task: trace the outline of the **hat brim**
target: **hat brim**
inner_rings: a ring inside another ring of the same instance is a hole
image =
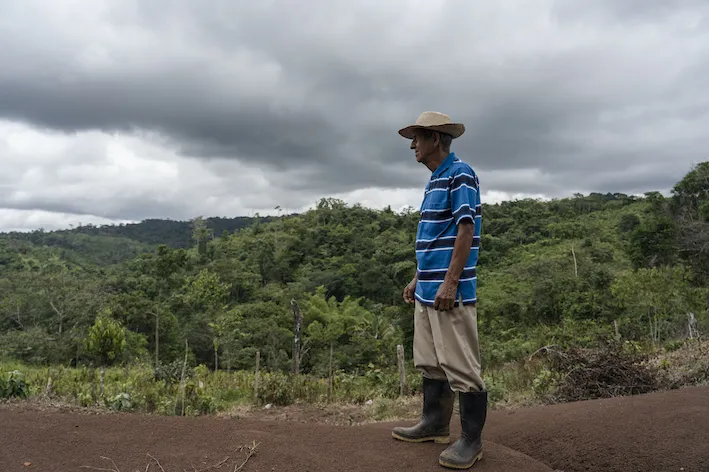
[[[403,137],[409,139],[414,139],[414,131],[418,129],[425,129],[444,133],[449,135],[454,139],[459,137],[465,133],[465,126],[460,123],[451,123],[452,124],[426,126],[418,125],[411,125],[399,130],[399,134]]]

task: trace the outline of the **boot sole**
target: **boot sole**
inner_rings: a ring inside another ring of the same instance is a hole
[[[437,444],[449,444],[450,440],[450,436],[430,436],[419,438],[411,438],[399,435],[392,431],[392,437],[396,439],[404,442],[415,443],[419,443],[428,442],[432,441]]]
[[[471,468],[475,463],[482,459],[483,454],[481,452],[475,456],[472,461],[466,464],[454,464],[446,462],[440,458],[438,463],[442,466],[450,469],[463,470]]]

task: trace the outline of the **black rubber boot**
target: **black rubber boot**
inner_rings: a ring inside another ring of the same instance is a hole
[[[420,442],[433,441],[439,444],[448,444],[450,440],[450,422],[453,410],[455,396],[449,385],[448,381],[435,380],[423,378],[423,405],[421,419],[418,424],[411,427],[397,427],[393,429],[392,436],[397,439],[408,442]]]
[[[460,438],[439,456],[439,464],[447,468],[456,469],[467,469],[471,467],[482,458],[482,440],[481,435],[486,420],[487,406],[487,391],[459,393],[459,402],[462,433]]]

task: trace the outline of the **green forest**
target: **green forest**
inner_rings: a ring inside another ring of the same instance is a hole
[[[84,226],[53,232],[8,233],[0,235],[0,373],[7,372],[4,383],[24,374],[31,391],[57,390],[85,405],[109,394],[112,404],[139,404],[150,410],[160,409],[158,393],[136,395],[139,381],[120,370],[141,369],[142,381],[158,389],[189,380],[197,411],[209,411],[232,394],[206,394],[205,375],[215,382],[238,382],[251,389],[257,351],[264,387],[272,395],[263,401],[286,402],[341,394],[361,380],[398,392],[397,345],[403,345],[406,359],[411,359],[413,326],[412,307],[404,303],[401,293],[416,271],[414,244],[419,212],[370,209],[325,198],[307,213],[265,218],[197,218],[189,222],[152,220],[130,225]],[[642,196],[594,193],[547,201],[521,200],[484,205],[479,267],[479,324],[484,370],[499,399],[512,384],[494,375],[524,361],[547,345],[560,349],[596,348],[614,340],[641,352],[668,352],[709,330],[707,314],[709,265],[709,162],[693,167],[666,197],[655,191]],[[109,367],[98,393],[93,385],[95,368]],[[302,328],[294,348],[294,313],[302,315]],[[546,379],[537,370],[527,385],[539,387]],[[409,365],[410,390],[416,391],[416,374]],[[176,401],[167,399],[163,408],[174,413]],[[61,385],[62,378],[72,377],[77,385]],[[370,391],[348,398],[360,402]]]

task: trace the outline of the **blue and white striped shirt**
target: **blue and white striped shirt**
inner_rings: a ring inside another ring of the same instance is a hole
[[[433,306],[437,292],[444,279],[451,260],[458,229],[458,223],[466,219],[475,223],[473,244],[468,259],[460,276],[456,300],[456,304],[461,297],[464,305],[477,302],[476,290],[477,286],[476,267],[480,242],[482,216],[478,177],[470,166],[457,158],[454,153],[450,153],[440,166],[435,170],[426,186],[424,198],[420,210],[421,214],[416,237],[417,276],[418,280],[415,293],[416,298],[425,305]]]

